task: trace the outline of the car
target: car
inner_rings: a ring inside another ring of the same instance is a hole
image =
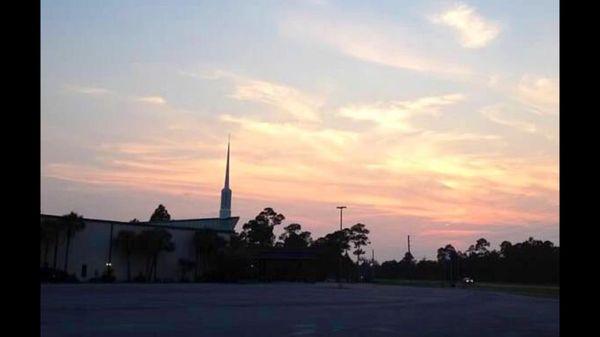
[[[463,283],[467,285],[471,285],[474,284],[474,280],[470,277],[464,277],[462,280]]]

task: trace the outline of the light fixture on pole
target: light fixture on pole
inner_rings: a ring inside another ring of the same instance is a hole
[[[343,229],[342,224],[342,217],[343,209],[348,208],[345,206],[338,206],[335,208],[340,209],[340,231],[344,230]]]

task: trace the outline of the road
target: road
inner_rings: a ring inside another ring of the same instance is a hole
[[[467,289],[431,288],[361,284],[345,285],[343,289],[338,289],[336,284],[271,283],[267,284],[84,284],[41,286],[41,336],[97,336],[101,337],[132,336],[206,336],[210,337],[229,336],[401,336],[405,337],[418,336],[527,336],[538,337],[559,335],[559,299],[539,298]]]

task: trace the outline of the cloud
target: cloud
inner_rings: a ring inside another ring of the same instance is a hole
[[[163,97],[159,96],[145,96],[141,97],[136,97],[135,99],[136,101],[150,104],[161,105],[165,105],[167,102]]]
[[[225,114],[220,117],[221,121],[239,126],[240,130],[236,131],[236,136],[242,138],[253,138],[254,148],[247,148],[255,159],[264,153],[266,149],[280,148],[285,150],[285,157],[296,160],[315,160],[332,162],[344,159],[342,150],[345,146],[355,143],[358,135],[354,132],[313,125],[300,125],[296,123],[285,123],[249,118],[240,118]],[[273,157],[274,160],[279,161],[279,157]],[[293,168],[287,172],[293,172]]]
[[[320,108],[321,102],[317,99],[301,92],[294,88],[287,86],[270,82],[257,80],[241,80],[236,84],[235,91],[230,97],[240,100],[257,102],[272,106],[276,108],[280,111],[288,114],[298,120],[314,122],[320,120],[318,109]]]
[[[383,102],[364,104],[360,108],[340,110],[357,121],[371,120],[379,127],[365,132],[349,132],[343,129],[333,129],[321,126],[308,127],[296,124],[235,117],[227,115],[221,117],[222,121],[239,125],[235,136],[252,141],[241,145],[236,154],[244,167],[246,183],[261,188],[252,192],[263,199],[279,191],[295,191],[287,196],[290,200],[332,203],[343,194],[346,202],[356,207],[373,207],[373,211],[400,216],[412,216],[431,221],[445,221],[479,223],[546,219],[554,211],[552,207],[535,211],[508,203],[513,197],[526,195],[532,199],[544,195],[551,200],[557,187],[555,163],[551,162],[538,166],[531,164],[542,162],[537,158],[518,159],[491,153],[489,143],[480,147],[479,153],[465,153],[460,146],[448,147],[450,143],[467,143],[496,142],[500,136],[464,132],[425,130],[410,125],[410,117],[422,114],[437,115],[442,108],[460,101],[463,96],[456,94],[439,96],[424,97],[409,101]],[[397,130],[406,126],[412,131],[399,138]],[[392,124],[392,129],[383,128]],[[352,157],[351,165],[346,161]]]
[[[559,109],[559,85],[558,81],[551,78],[526,74],[521,77],[516,89],[518,98],[524,103],[530,106],[537,113],[542,115],[547,114],[557,114]]]
[[[460,237],[470,237],[475,235],[479,235],[487,232],[488,231],[476,230],[472,230],[450,229],[428,229],[430,230],[425,230],[419,233],[420,236],[441,236],[449,238]]]
[[[102,95],[109,94],[112,92],[109,90],[104,88],[96,87],[90,87],[74,85],[66,85],[65,87],[67,90],[81,94],[97,96]]]
[[[523,132],[530,133],[535,133],[537,129],[536,125],[533,123],[525,121],[512,117],[508,113],[509,107],[503,104],[497,104],[495,105],[487,106],[481,109],[481,114],[491,121],[498,124],[507,126]]]
[[[370,121],[376,123],[378,127],[386,129],[394,129],[398,131],[411,132],[417,129],[409,122],[410,118],[419,115],[426,114],[436,116],[442,107],[459,103],[465,99],[464,95],[457,93],[438,96],[429,96],[423,97],[410,101],[401,101],[379,102],[368,104],[351,105],[340,108],[338,114],[341,116],[360,121]]]
[[[280,22],[280,31],[284,36],[311,41],[315,41],[333,48],[344,54],[360,60],[373,63],[401,69],[406,69],[421,72],[429,72],[447,76],[470,75],[472,71],[467,67],[431,57],[431,53],[418,47],[420,42],[416,40],[411,32],[401,31],[396,25],[378,22],[368,22],[363,19],[361,25],[357,25],[352,19],[346,19],[336,16],[335,20],[327,19],[311,16],[294,15],[283,18]]]
[[[260,103],[272,107],[277,113],[281,113],[289,117],[296,121],[307,122],[317,122],[321,121],[321,116],[320,109],[323,103],[320,98],[287,85],[264,80],[251,78],[225,71],[219,70],[216,70],[200,74],[189,72],[180,72],[181,75],[207,80],[214,80],[227,79],[233,82],[234,86],[234,91],[228,96],[236,100]]]
[[[499,24],[489,21],[477,13],[475,9],[465,4],[459,4],[447,11],[432,17],[432,22],[450,27],[454,29],[458,33],[461,45],[466,48],[471,48],[473,49],[485,47],[495,39],[500,34],[500,29]]]
[[[193,118],[194,114],[175,109],[153,128],[152,124],[147,131],[152,137],[98,145],[94,161],[86,163],[49,163],[43,167],[43,177],[107,187],[111,186],[141,191],[151,190],[172,195],[217,195],[222,182],[225,130],[232,132],[233,176],[236,196],[263,205],[278,194],[281,204],[336,203],[342,195],[345,202],[355,210],[369,208],[369,214],[387,218],[411,217],[422,222],[487,223],[541,222],[556,219],[558,208],[558,175],[556,162],[546,158],[526,157],[522,158],[496,152],[494,146],[500,138],[495,135],[455,130],[436,130],[429,125],[417,127],[412,119],[418,116],[437,116],[466,99],[465,94],[455,93],[418,97],[408,100],[379,101],[344,105],[335,110],[338,116],[347,118],[346,123],[335,125],[329,120],[300,124],[282,97],[304,102],[317,102],[312,96],[293,88],[276,83],[242,77],[224,72],[207,76],[214,80],[224,78],[231,80],[234,87],[229,97],[268,105],[292,118],[285,120],[271,114],[251,115],[223,114],[215,119]],[[201,128],[189,132],[168,129],[164,125],[189,125],[193,123]],[[361,131],[357,126],[366,122],[375,126]],[[309,105],[317,113],[316,106]]]
[[[498,151],[499,136],[466,129],[435,129],[432,124],[417,124],[417,117],[438,117],[466,101],[466,95],[454,92],[403,99],[346,104],[334,108],[330,119],[322,118],[323,101],[315,96],[283,84],[245,77],[225,72],[214,72],[207,75],[192,75],[205,80],[225,79],[231,82],[231,91],[224,97],[269,106],[276,113],[244,114],[235,111],[225,114],[204,115],[165,106],[173,113],[160,114],[160,123],[149,123],[141,136],[106,140],[94,148],[93,160],[86,162],[49,162],[42,167],[42,177],[89,185],[91,189],[114,189],[131,193],[148,191],[174,196],[190,195],[194,200],[214,198],[216,210],[223,176],[226,134],[232,132],[232,178],[235,200],[244,200],[246,209],[236,206],[244,220],[261,207],[275,205],[285,213],[301,214],[309,230],[317,233],[328,225],[324,209],[316,216],[312,207],[329,207],[343,199],[358,221],[368,220],[369,225],[378,226],[383,223],[398,224],[398,219],[412,219],[422,224],[449,223],[458,225],[435,232],[435,227],[417,228],[412,232],[433,241],[439,238],[469,238],[482,232],[465,224],[489,228],[489,224],[550,223],[558,217],[558,165],[552,158],[520,156]],[[317,113],[318,120],[305,120],[297,112],[305,109]],[[128,104],[133,97],[125,96],[116,104]],[[188,127],[190,132],[182,132],[182,127]],[[508,118],[500,113],[495,117]]]
[[[81,94],[95,96],[100,96],[110,94],[115,94],[113,91],[105,88],[95,87],[80,86],[70,85],[65,85],[65,88],[70,91]],[[167,103],[166,99],[160,96],[154,96],[137,96],[129,97],[129,99],[133,99],[135,101],[149,104],[162,105],[166,105]],[[116,96],[122,98],[126,97],[123,95],[116,94]]]
[[[43,167],[42,176],[106,188],[113,187],[136,191],[152,191],[172,195],[211,196],[215,201],[214,208],[218,208],[218,192],[221,188],[224,166],[225,136],[222,130],[232,130],[232,180],[238,213],[240,200],[245,200],[247,213],[240,213],[243,222],[261,207],[274,205],[287,215],[291,212],[305,216],[303,224],[314,233],[322,229],[314,224],[326,223],[312,208],[328,207],[342,199],[352,210],[350,215],[373,226],[388,222],[398,225],[398,219],[410,217],[422,223],[450,222],[456,225],[451,232],[413,231],[427,238],[466,238],[480,230],[466,227],[461,224],[477,224],[488,230],[490,224],[539,223],[555,221],[558,213],[558,169],[556,161],[535,157],[517,157],[507,154],[490,153],[489,141],[497,139],[492,135],[429,130],[417,131],[400,136],[380,129],[359,132],[322,125],[275,121],[248,116],[223,115],[205,130],[184,135],[177,132],[164,137],[133,142],[109,143],[98,147],[94,163],[49,163]],[[417,99],[402,106],[429,107],[422,113],[433,113],[432,107],[446,99]],[[466,142],[477,144],[485,143],[476,154],[466,153],[461,147],[447,148],[449,142]]]

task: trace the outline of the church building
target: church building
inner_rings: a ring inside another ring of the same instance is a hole
[[[230,146],[228,141],[224,188],[221,191],[221,197],[219,217],[162,221],[130,222],[84,218],[85,228],[73,235],[70,241],[68,256],[68,264],[65,264],[66,243],[65,234],[61,237],[55,254],[55,244],[42,243],[40,266],[52,267],[56,263],[56,268],[62,270],[67,265],[66,271],[70,274],[74,274],[81,282],[100,277],[110,266],[117,281],[127,281],[127,260],[123,253],[114,244],[119,231],[126,230],[136,233],[151,229],[162,228],[169,232],[175,245],[174,251],[168,252],[161,252],[157,261],[156,276],[158,280],[175,281],[180,277],[180,259],[195,260],[195,249],[193,241],[195,232],[200,229],[212,229],[221,237],[228,241],[240,217],[231,217],[231,204],[232,192],[229,186],[229,174]],[[141,257],[130,256],[130,273],[133,277],[144,273],[145,263]],[[41,214],[41,220],[59,220],[62,216]]]

